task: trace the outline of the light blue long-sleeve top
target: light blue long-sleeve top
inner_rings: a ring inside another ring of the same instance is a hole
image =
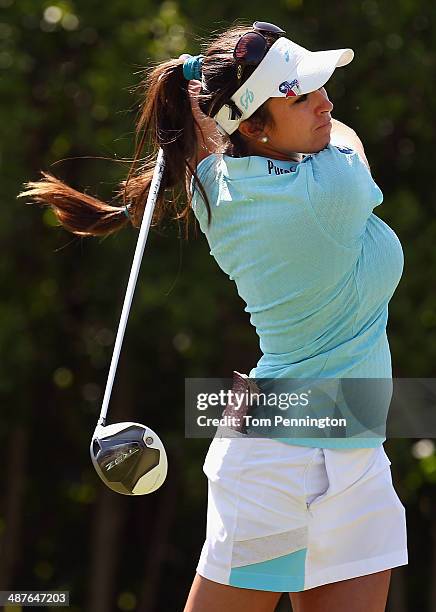
[[[208,196],[212,211],[212,222],[208,228],[206,208],[198,189],[194,190],[192,207],[210,246],[210,252],[220,267],[235,283],[260,340],[261,358],[248,375],[252,378],[371,378],[390,379],[392,375],[390,350],[386,333],[388,305],[402,274],[403,254],[400,242],[391,228],[371,211],[383,202],[383,194],[357,153],[347,148],[330,145],[319,153],[308,155],[300,162],[281,161],[258,156],[235,158],[225,155],[210,155],[198,165],[197,171]],[[292,439],[292,443],[323,447],[368,447],[380,444],[380,439],[308,439]]]

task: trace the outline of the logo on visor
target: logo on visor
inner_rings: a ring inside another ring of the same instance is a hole
[[[241,104],[245,110],[248,110],[248,106],[254,101],[254,93],[250,90],[247,87],[246,90],[244,94],[240,97],[240,100]]]
[[[279,86],[279,90],[282,94],[286,94],[286,97],[288,97],[300,95],[300,87],[299,82],[296,78],[291,82],[285,81],[280,84]]]

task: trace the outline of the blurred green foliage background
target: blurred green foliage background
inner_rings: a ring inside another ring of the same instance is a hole
[[[152,232],[143,262],[110,407],[110,420],[139,420],[158,430],[169,450],[170,470],[166,485],[148,498],[124,498],[104,489],[92,467],[87,450],[100,407],[138,231],[130,229],[105,239],[79,239],[58,228],[52,214],[15,199],[24,181],[38,178],[40,169],[49,170],[73,186],[110,201],[119,182],[126,176],[133,149],[134,120],[141,101],[132,92],[145,65],[187,52],[199,53],[201,41],[239,19],[271,21],[286,29],[289,37],[311,49],[353,47],[357,58],[346,70],[338,70],[327,89],[335,105],[334,116],[353,126],[363,140],[374,175],[385,194],[385,203],[376,212],[396,230],[406,254],[403,278],[390,305],[389,335],[396,377],[434,377],[436,353],[436,204],[436,175],[432,150],[435,137],[436,4],[419,0],[349,0],[331,6],[319,0],[278,0],[274,2],[223,0],[219,2],[130,0],[83,1],[0,0],[1,223],[0,378],[1,399],[0,436],[3,471],[0,494],[0,589],[70,589],[72,611],[181,611],[205,536],[206,480],[200,469],[209,441],[184,439],[184,378],[199,376],[231,376],[232,370],[249,371],[259,356],[256,335],[231,282],[217,269],[201,236],[186,243],[173,223]],[[436,459],[433,440],[391,440],[386,443],[396,488],[408,512],[410,564],[393,572],[389,612],[436,612]]]

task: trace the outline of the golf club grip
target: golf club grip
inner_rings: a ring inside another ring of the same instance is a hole
[[[108,408],[122,344],[136,284],[145,246],[149,231],[165,165],[163,150],[159,148],[156,164],[153,175],[142,220],[132,266],[116,337],[114,348],[99,419],[99,424],[105,425]]]

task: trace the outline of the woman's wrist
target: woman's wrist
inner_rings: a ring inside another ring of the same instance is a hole
[[[217,128],[216,123],[212,118],[204,114],[200,109],[198,101],[198,95],[201,89],[201,83],[198,81],[190,81],[188,88],[193,115],[196,122],[197,146],[199,150],[210,154],[217,151],[221,142],[221,136]]]

